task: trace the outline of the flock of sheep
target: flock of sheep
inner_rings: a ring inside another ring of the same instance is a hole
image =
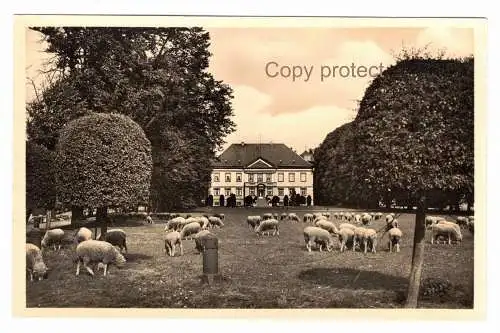
[[[400,252],[400,242],[403,234],[399,227],[399,223],[394,213],[385,216],[385,223],[378,231],[369,227],[373,221],[383,219],[383,213],[372,213],[340,212],[307,213],[300,219],[298,215],[292,212],[279,214],[275,213],[266,213],[261,216],[257,215],[248,216],[246,221],[249,228],[259,236],[266,235],[279,236],[279,224],[285,222],[299,223],[312,223],[303,229],[303,233],[306,250],[311,252],[313,247],[331,252],[334,245],[334,238],[338,239],[340,253],[349,248],[354,251],[359,248],[365,253],[369,251],[376,253],[377,241],[387,233],[389,237],[388,247],[390,252]],[[79,275],[81,264],[93,277],[95,273],[89,265],[97,263],[97,271],[102,268],[105,277],[109,263],[121,267],[127,262],[122,253],[128,252],[126,242],[126,233],[121,229],[112,229],[93,239],[91,230],[82,227],[72,236],[75,248],[76,275]],[[165,253],[173,257],[177,246],[180,252],[183,256],[182,240],[194,240],[196,249],[199,253],[203,252],[206,240],[216,236],[208,230],[212,228],[220,228],[224,226],[224,214],[214,214],[213,216],[205,215],[194,217],[173,216],[166,224],[163,237]],[[43,259],[42,250],[51,246],[55,251],[60,249],[65,235],[63,229],[51,229],[46,232],[41,242],[41,249],[30,243],[26,243],[26,267],[31,281],[35,278],[41,281],[47,274],[48,269]],[[461,228],[468,228],[473,234],[474,228],[474,216],[458,217],[455,222],[451,222],[441,217],[427,216],[425,222],[427,229],[431,229],[432,233],[431,244],[441,239],[450,244],[454,241],[462,241]],[[150,218],[147,223],[153,223]]]

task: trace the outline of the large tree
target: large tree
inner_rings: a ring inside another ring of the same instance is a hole
[[[135,206],[148,203],[152,168],[151,145],[140,126],[128,117],[120,114],[112,114],[94,113],[69,122],[61,131],[57,147],[57,185],[58,199],[63,203],[80,207],[96,208],[98,213],[96,222],[101,224],[101,233],[105,233],[107,229],[106,220],[107,208]]]
[[[360,104],[358,115],[343,136],[344,147],[327,148],[331,137],[323,145],[326,157],[322,157],[319,152],[315,158],[319,166],[326,159],[324,184],[336,184],[322,191],[337,190],[346,197],[358,195],[375,198],[395,199],[409,206],[417,205],[412,266],[406,307],[417,307],[417,302],[424,255],[425,213],[429,199],[435,200],[466,198],[472,202],[474,190],[474,58],[456,59],[435,59],[424,56],[412,55],[397,61],[395,65],[388,68],[375,79],[367,89]],[[334,168],[327,160],[329,154],[337,157]]]
[[[200,192],[209,185],[205,167],[224,142],[223,138],[234,130],[234,124],[230,118],[233,114],[231,106],[232,92],[230,87],[214,78],[207,70],[209,62],[209,34],[201,28],[114,28],[92,27],[40,27],[32,29],[40,32],[48,46],[46,51],[54,55],[49,70],[57,73],[55,82],[41,93],[28,107],[28,136],[52,150],[57,141],[58,131],[66,122],[91,112],[117,112],[129,116],[140,125],[153,145],[154,163],[152,206],[167,209],[179,206],[179,200],[170,201],[171,193],[183,192],[182,205],[189,205],[206,196],[206,192]],[[170,141],[186,141],[172,152]],[[182,188],[187,182],[193,191],[187,192]],[[195,155],[195,163],[183,157]],[[184,172],[172,172],[173,168]]]

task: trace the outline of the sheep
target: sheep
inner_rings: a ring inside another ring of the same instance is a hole
[[[398,228],[397,227],[393,227],[388,231],[389,235],[389,252],[393,252],[392,251],[394,245],[396,249],[396,252],[400,252],[400,241],[403,235],[402,231]]]
[[[329,221],[331,214],[328,212],[324,212],[322,215],[325,216]]]
[[[393,219],[393,221],[391,223],[392,226],[398,228],[399,228],[399,223],[398,219]]]
[[[353,242],[353,250],[354,252],[356,248],[356,244],[358,244],[360,245],[364,238],[364,234],[367,229],[363,227],[357,227],[352,231],[354,231]]]
[[[180,224],[185,222],[185,220],[183,217],[177,216],[168,221],[165,228],[163,229],[166,231],[172,230],[176,230],[178,229]]]
[[[388,214],[386,217],[386,223],[391,223],[394,218],[395,217],[391,214]]]
[[[74,243],[78,244],[83,241],[87,240],[92,239],[92,231],[87,228],[83,227],[79,229],[78,229],[74,236]]]
[[[458,241],[462,241],[462,235],[460,231],[460,227],[456,224],[452,222],[444,221],[440,221],[439,223],[433,224],[431,228],[432,232],[431,244],[434,244],[434,240],[438,238],[436,237],[443,236],[448,237],[448,244],[451,244],[452,237]]]
[[[339,239],[340,245],[340,251],[343,252],[347,247],[347,242],[352,241],[354,236],[354,230],[350,228],[340,228],[342,229],[338,230],[337,235]]]
[[[315,213],[311,214],[313,215],[313,220],[316,220],[320,218],[321,217],[326,217],[321,213]]]
[[[264,220],[273,219],[273,215],[270,213],[264,213],[262,216],[262,220]]]
[[[197,233],[200,231],[201,231],[201,227],[199,223],[197,222],[191,222],[193,223],[186,224],[182,229],[180,233],[181,239],[185,239],[186,237]]]
[[[272,215],[273,219],[278,220],[279,220],[279,214],[277,213],[273,213]]]
[[[314,219],[314,215],[309,213],[305,213],[307,214],[304,214],[303,218],[303,222],[312,222]]]
[[[366,213],[362,215],[361,220],[364,226],[365,225],[369,225],[372,219],[372,216],[369,214]]]
[[[351,224],[347,223],[343,223],[339,225],[339,229],[348,228],[354,230],[356,227],[357,229],[357,227]]]
[[[63,230],[58,228],[59,229],[55,229],[47,230],[41,242],[41,246],[43,250],[44,248],[48,247],[51,243],[53,246],[54,250],[56,250],[56,245],[58,245],[57,250],[60,250],[62,241],[65,235]]]
[[[303,233],[307,251],[311,253],[311,248],[314,243],[319,246],[320,253],[322,251],[322,247],[325,246],[327,251],[331,252],[333,245],[333,238],[331,234],[327,231],[321,228],[313,226],[309,226],[304,229]]]
[[[348,212],[344,214],[344,216],[347,221],[351,221],[354,217],[354,214],[353,214],[349,212]]]
[[[280,216],[280,220],[284,220],[288,218],[288,214],[286,213],[282,213]]]
[[[103,235],[99,234],[96,239],[101,241],[105,241],[113,245],[118,247],[122,252],[128,252],[128,250],[126,244],[126,233],[121,229],[110,229]]]
[[[360,214],[356,214],[354,217],[354,222],[358,224],[361,223],[361,216]]]
[[[207,230],[201,230],[192,237],[195,241],[195,249],[201,254],[204,250],[205,246],[205,242],[207,238],[215,237],[215,235],[209,231]]]
[[[375,213],[375,215],[374,220],[378,220],[382,218],[383,214],[379,212],[377,213]]]
[[[255,231],[259,236],[265,233],[267,233],[267,235],[269,235],[271,230],[273,230],[273,236],[276,235],[280,236],[279,235],[279,224],[278,220],[272,219],[262,221],[258,226],[255,227]]]
[[[209,227],[215,228],[216,227],[220,227],[224,226],[224,224],[220,218],[215,216],[210,216],[208,220],[209,220]]]
[[[373,229],[365,229],[364,236],[363,234],[364,251],[365,255],[367,253],[368,245],[371,245],[371,251],[372,253],[376,253],[377,239],[377,232]]]
[[[427,230],[428,229],[434,224],[438,223],[438,221],[443,220],[442,218],[435,216],[426,216],[425,221],[425,225]]]
[[[225,215],[222,213],[217,213],[219,214],[215,214],[212,216],[217,217],[222,221],[226,220],[225,219]]]
[[[77,262],[76,275],[78,276],[80,272],[80,264],[83,263],[83,265],[90,274],[90,275],[94,276],[94,271],[87,265],[90,263],[98,263],[97,271],[102,266],[104,271],[103,275],[106,276],[108,265],[114,263],[118,268],[123,267],[126,262],[126,260],[122,254],[109,242],[97,240],[87,240],[78,244],[76,250]]]
[[[464,216],[459,216],[458,218],[457,216],[456,222],[460,227],[460,228],[464,227],[464,228],[466,227],[468,222],[468,218]]]
[[[44,262],[41,250],[35,245],[30,243],[26,243],[26,269],[30,277],[30,281],[33,281],[34,276],[40,281],[46,276],[48,269]]]
[[[289,213],[288,216],[288,220],[296,222],[299,222],[300,220],[298,216],[297,217],[296,213]]]
[[[198,217],[188,217],[190,218],[186,218],[183,222],[180,223],[184,226],[191,223],[200,221]]]
[[[154,222],[151,216],[149,215],[147,215],[146,218],[146,222],[149,224],[154,224]]]
[[[202,230],[207,229],[209,224],[209,222],[208,218],[204,216],[201,216],[197,218],[196,222],[199,223],[200,226]]]
[[[327,218],[324,216],[319,216],[318,218],[314,220],[313,224],[317,224],[315,223],[322,220],[324,221],[327,221]]]
[[[329,221],[320,219],[315,222],[315,226],[319,227],[325,230],[326,230],[332,234],[336,234],[338,231],[334,223]]]
[[[179,245],[181,257],[183,254],[183,249],[181,237],[180,233],[177,231],[171,231],[167,233],[166,233],[164,237],[165,254],[167,251],[169,256],[175,256],[175,245]]]
[[[469,220],[467,224],[467,226],[468,230],[472,233],[474,233],[474,220],[472,219],[473,220]]]
[[[261,223],[262,219],[262,217],[260,216],[248,216],[247,219],[247,223],[250,229],[254,230],[256,226],[257,226]]]

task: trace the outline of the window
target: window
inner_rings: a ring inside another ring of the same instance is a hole
[[[279,189],[278,187],[278,195],[280,196],[284,196],[284,188],[280,187]]]
[[[292,195],[292,193],[295,193],[295,188],[294,187],[290,187],[288,190],[289,195]]]
[[[231,182],[231,175],[230,173],[226,173],[225,176],[225,182]]]
[[[230,196],[231,193],[231,189],[229,188],[225,188],[225,195],[226,197]]]
[[[307,188],[303,187],[300,189],[301,193],[302,196],[306,196],[307,192]]]
[[[237,191],[237,196],[242,196],[242,188],[240,187],[238,187],[236,193]]]
[[[272,174],[266,174],[266,182],[271,182],[272,180]]]
[[[270,189],[267,189],[267,195],[272,196],[273,195],[273,191],[272,188],[268,188]]]
[[[284,173],[278,173],[278,182],[284,182]]]
[[[263,180],[263,175],[262,173],[258,173],[257,176],[257,182],[262,182]]]
[[[295,173],[291,172],[290,174],[289,172],[289,182],[295,182]]]
[[[219,173],[214,173],[213,176],[213,182],[218,182],[220,181],[219,177]]]
[[[306,174],[307,173],[303,172],[301,173],[300,174],[300,181],[302,182],[306,182]]]
[[[255,194],[255,188],[253,187],[252,186],[249,190],[250,195],[254,196]]]
[[[241,181],[242,174],[241,173],[237,173],[236,176],[236,180],[237,182],[241,182],[242,180]]]
[[[248,181],[252,183],[254,182],[254,174],[248,174]]]
[[[213,191],[214,195],[218,196],[219,194],[220,196],[220,189],[218,188],[214,188]]]

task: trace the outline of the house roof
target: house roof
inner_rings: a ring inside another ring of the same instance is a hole
[[[219,168],[269,168],[269,164],[273,168],[312,168],[312,164],[303,159],[303,158],[283,143],[238,143],[230,146],[219,156],[213,161],[212,166]]]

